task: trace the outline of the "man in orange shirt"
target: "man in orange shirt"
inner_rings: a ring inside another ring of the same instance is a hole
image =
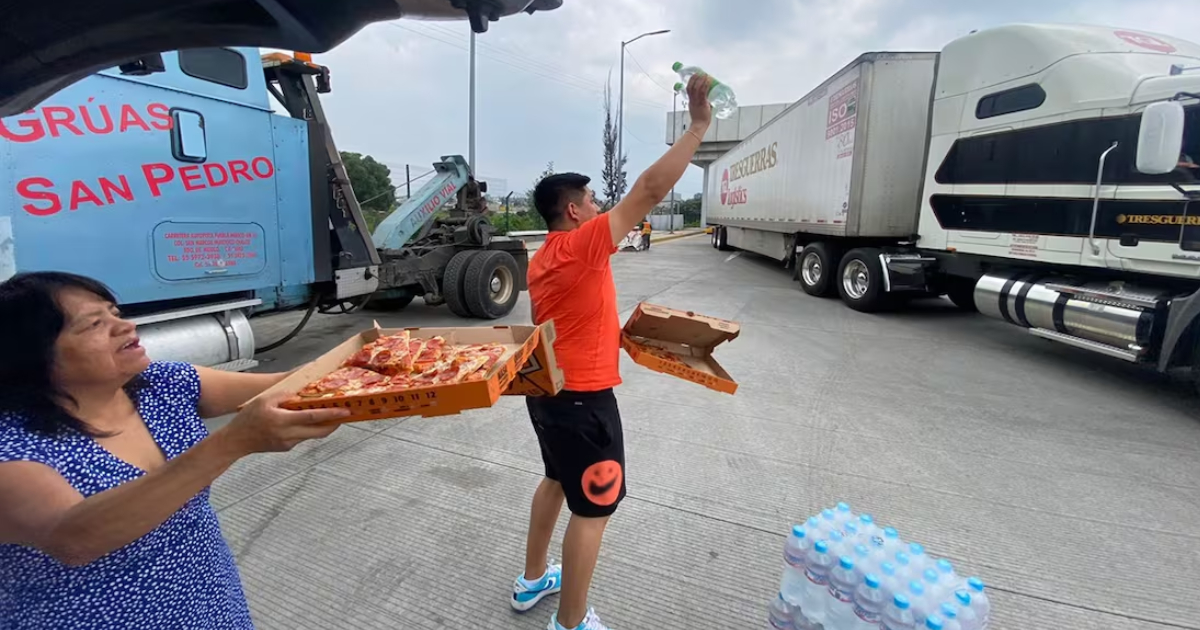
[[[691,129],[637,180],[627,196],[610,211],[601,215],[586,177],[572,172],[545,177],[535,188],[533,203],[550,228],[548,237],[529,263],[528,284],[535,324],[553,320],[558,334],[553,348],[565,378],[565,389],[555,397],[527,397],[527,406],[540,446],[546,475],[533,495],[524,573],[515,580],[511,606],[518,611],[529,610],[548,594],[563,592],[559,607],[547,630],[608,630],[588,605],[587,597],[606,523],[626,493],[624,448],[621,422],[613,388],[621,382],[619,371],[620,324],[610,258],[624,238],[669,192],[684,173],[712,119],[707,96],[712,80],[700,73],[690,79],[688,89]],[[563,543],[563,565],[548,564],[548,545],[564,499],[572,513]]]

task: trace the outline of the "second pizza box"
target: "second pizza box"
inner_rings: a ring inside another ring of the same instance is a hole
[[[720,344],[734,339],[740,334],[740,326],[735,322],[647,303],[639,303],[622,330],[622,346],[635,362],[656,371],[678,377],[724,393],[734,394],[739,385],[712,356],[713,349]]]
[[[384,336],[407,332],[412,339],[444,338],[448,345],[502,344],[506,351],[480,380],[402,389],[381,393],[308,399],[298,398],[288,399],[282,406],[289,409],[304,409],[342,407],[351,410],[351,415],[340,421],[349,422],[409,416],[436,416],[454,414],[467,410],[493,406],[503,394],[514,387],[543,395],[554,395],[562,388],[562,378],[553,353],[554,328],[552,321],[538,326],[510,326],[447,328],[370,329],[362,331],[290,375],[261,395],[279,391],[296,392],[308,384],[342,367],[344,362],[366,345]]]

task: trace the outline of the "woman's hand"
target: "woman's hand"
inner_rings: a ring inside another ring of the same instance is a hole
[[[280,392],[253,400],[240,411],[230,423],[213,435],[228,441],[239,457],[253,453],[289,451],[302,441],[327,437],[340,426],[336,421],[350,415],[349,410],[336,408],[332,409],[290,410],[281,408],[280,404],[293,395]]]

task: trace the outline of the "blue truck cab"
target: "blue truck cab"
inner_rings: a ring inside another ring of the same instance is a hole
[[[114,288],[125,309],[139,319],[143,342],[153,355],[240,370],[252,365],[255,346],[248,316],[301,306],[362,305],[372,298],[397,308],[418,295],[435,304],[446,302],[460,315],[490,318],[505,314],[524,285],[524,244],[493,236],[478,202],[482,192],[460,156],[448,156],[434,166],[438,174],[386,220],[385,243],[376,245],[366,228],[316,94],[329,90],[329,71],[305,59],[248,48],[198,48],[165,53],[97,73],[64,89],[31,111],[0,120],[0,188],[8,193],[0,207],[0,281],[21,271],[62,270],[94,277]],[[497,276],[512,281],[489,302],[465,286],[467,266],[485,257],[489,292]],[[446,202],[458,202],[447,216],[435,216]]]

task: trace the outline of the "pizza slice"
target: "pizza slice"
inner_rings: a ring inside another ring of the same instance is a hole
[[[455,359],[460,365],[471,364],[472,368],[461,372],[461,378],[468,380],[480,380],[491,370],[505,353],[507,349],[501,344],[473,344],[459,347]]]
[[[373,371],[355,367],[342,367],[306,385],[297,392],[297,396],[304,398],[327,398],[355,395],[366,389],[386,384],[390,381],[387,376]]]
[[[421,346],[413,352],[413,359],[411,369],[414,372],[422,373],[439,364],[444,359],[448,349],[445,339],[439,336],[435,336],[428,339],[422,340]]]
[[[407,357],[410,338],[409,333],[406,329],[400,333],[383,337],[367,344],[343,363],[343,367],[356,367],[368,369],[389,375],[408,371]]]

